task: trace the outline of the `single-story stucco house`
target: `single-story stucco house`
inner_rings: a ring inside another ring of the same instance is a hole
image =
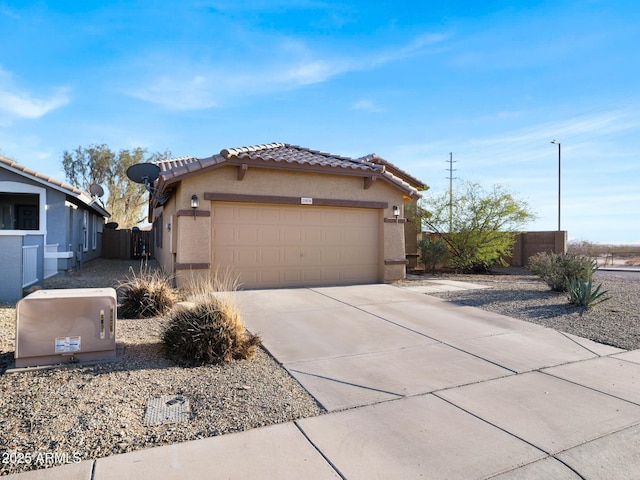
[[[86,192],[21,165],[0,155],[0,263],[2,270],[0,277],[0,302],[14,302],[22,298],[24,289],[36,285],[42,285],[45,278],[55,275],[60,271],[66,271],[74,268],[80,263],[101,256],[101,235],[105,220],[109,215],[101,205]]]
[[[181,157],[157,162],[161,174],[154,184],[155,196],[150,198],[150,216],[155,232],[155,257],[166,271],[174,275],[178,287],[189,277],[230,270],[245,288],[263,288],[385,282],[405,278],[406,268],[404,205],[417,202],[427,185],[375,154],[354,159],[288,144],[273,143],[249,147],[226,149],[208,158]]]

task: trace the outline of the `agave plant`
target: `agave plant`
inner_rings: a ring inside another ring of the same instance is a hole
[[[611,298],[604,296],[609,292],[605,290],[601,290],[602,284],[599,284],[594,290],[593,285],[593,280],[589,279],[587,283],[578,278],[574,277],[570,278],[567,278],[568,296],[569,302],[587,308],[592,307]]]

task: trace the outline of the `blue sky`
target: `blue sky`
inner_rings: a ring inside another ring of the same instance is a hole
[[[208,156],[226,148],[274,142],[290,143],[356,158],[374,152],[427,182],[434,194],[448,190],[448,155],[453,152],[455,184],[467,179],[489,187],[500,183],[527,202],[539,218],[526,227],[530,230],[557,229],[558,150],[552,139],[562,143],[562,225],[571,238],[606,243],[640,243],[640,4],[634,0],[534,1],[358,2],[254,0],[44,1],[0,1],[0,153],[23,164],[64,181],[60,163],[63,151],[104,142],[113,149],[143,147],[152,152],[169,150],[176,156]]]

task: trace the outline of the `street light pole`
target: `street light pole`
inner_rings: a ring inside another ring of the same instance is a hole
[[[561,231],[561,143],[554,140],[550,142],[553,144],[557,144],[558,148],[558,231]]]

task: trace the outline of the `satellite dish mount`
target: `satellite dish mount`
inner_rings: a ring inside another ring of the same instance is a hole
[[[150,195],[152,197],[157,200],[160,204],[164,204],[168,198],[167,194],[161,195],[157,194],[153,184],[159,177],[160,173],[160,168],[156,165],[152,163],[139,163],[128,168],[126,173],[129,179],[134,182],[139,184],[143,184]]]
[[[99,202],[104,208],[104,206],[103,202],[99,199],[104,195],[104,190],[101,185],[97,184],[94,183],[89,186],[89,190],[93,200]]]

